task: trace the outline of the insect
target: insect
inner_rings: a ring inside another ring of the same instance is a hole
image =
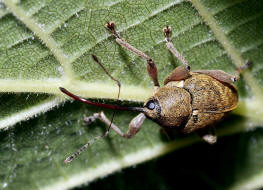
[[[91,105],[118,110],[123,110],[139,112],[137,116],[131,120],[128,131],[124,133],[111,121],[107,118],[103,112],[96,113],[93,115],[84,119],[88,124],[98,119],[109,126],[108,130],[102,135],[94,138],[72,155],[65,160],[66,164],[70,162],[86,148],[97,140],[108,135],[110,128],[120,136],[126,138],[133,138],[140,129],[145,119],[148,118],[159,124],[164,130],[169,129],[175,129],[179,130],[183,133],[197,132],[203,140],[211,144],[215,143],[217,139],[215,134],[214,125],[221,120],[229,112],[237,107],[238,101],[238,93],[236,87],[232,84],[239,79],[240,73],[250,65],[250,62],[247,62],[242,66],[236,69],[235,75],[231,75],[220,70],[204,70],[190,71],[190,66],[181,54],[175,48],[171,41],[171,28],[167,26],[163,31],[166,38],[166,48],[176,57],[180,60],[183,65],[174,69],[164,81],[164,86],[160,87],[158,80],[158,72],[154,61],[149,56],[132,46],[122,39],[115,29],[115,22],[107,22],[106,27],[111,31],[115,38],[117,43],[124,48],[130,50],[147,61],[147,71],[154,84],[154,91],[151,97],[144,103],[143,107],[129,107],[97,103],[73,94],[65,89],[60,87],[61,91],[74,99]],[[92,55],[94,61],[98,63],[106,73],[110,77],[117,82],[120,88],[120,83],[108,73],[95,55]]]

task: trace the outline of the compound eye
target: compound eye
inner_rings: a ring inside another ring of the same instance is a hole
[[[150,110],[156,109],[155,108],[155,102],[152,100],[151,100],[147,102],[146,107]]]

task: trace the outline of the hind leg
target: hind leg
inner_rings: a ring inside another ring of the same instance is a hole
[[[215,133],[215,129],[214,126],[208,126],[207,128],[197,131],[197,134],[206,142],[210,144],[212,144],[216,143],[217,139],[217,137]]]
[[[194,71],[192,72],[198,73],[205,74],[210,76],[222,82],[231,83],[233,83],[237,81],[240,77],[241,72],[249,67],[252,63],[253,62],[248,61],[243,65],[241,66],[236,69],[235,75],[232,75],[225,72],[221,70],[200,70]]]
[[[182,130],[183,134],[184,133],[198,132],[196,133],[205,141],[210,144],[212,144],[216,142],[217,138],[215,134],[215,130],[213,126],[218,122],[221,120],[224,115],[224,113],[206,113],[202,112],[199,110],[193,110],[192,114],[189,120],[186,125]]]
[[[232,75],[220,70],[200,70],[194,71],[192,72],[199,73],[200,73],[208,75],[222,82],[232,83],[237,81],[240,77],[240,73],[244,70],[248,68],[252,63],[253,62],[247,61],[245,64],[237,68],[235,72],[235,75]],[[168,25],[163,31],[165,33],[166,39],[167,41],[166,46],[169,50],[175,57],[181,61],[181,62],[185,67],[185,69],[180,69],[180,73],[176,72],[171,76],[169,76],[172,80],[176,81],[178,77],[179,76],[183,74],[184,74],[185,79],[190,71],[190,67],[188,63],[182,55],[178,52],[174,46],[171,41],[171,29]],[[176,77],[174,76],[176,73]]]

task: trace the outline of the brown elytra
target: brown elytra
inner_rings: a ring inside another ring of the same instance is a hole
[[[170,81],[156,91],[145,104],[144,112],[146,116],[156,122],[163,127],[172,129],[173,128],[179,128],[184,133],[188,133],[202,129],[208,126],[213,126],[222,119],[225,114],[237,107],[238,101],[238,95],[237,90],[233,84],[222,82],[208,75],[190,72],[188,77],[185,79],[177,81]],[[152,101],[156,105],[155,109],[147,109],[147,103]]]

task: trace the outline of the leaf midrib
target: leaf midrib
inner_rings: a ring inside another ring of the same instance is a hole
[[[129,166],[129,164],[132,165],[136,163],[139,163],[143,161],[141,160],[134,160],[134,162],[132,163],[120,165],[119,167],[115,168],[116,169],[109,172],[111,172],[115,171],[121,168]],[[63,180],[63,184],[66,188],[70,187],[67,185],[70,184],[70,180],[73,179],[73,180],[79,177],[80,176],[77,176],[73,174],[73,176],[69,181],[68,177],[67,179],[66,177],[64,182]],[[55,187],[53,186],[51,185],[57,185],[58,188],[61,189],[61,187],[58,181],[57,184],[50,184],[50,186],[46,188]],[[76,184],[76,183],[71,187],[73,187],[82,183],[87,182],[86,180],[82,181],[81,181]],[[153,154],[151,158],[154,157],[159,156],[160,154],[160,152],[160,151],[156,153],[158,154]],[[102,175],[103,173],[105,176],[105,170],[97,176],[95,176],[95,178]],[[179,148],[177,147],[172,149],[171,149],[167,152],[169,152],[174,149]],[[82,93],[85,94],[85,90],[87,89],[84,89]],[[155,148],[159,145],[154,145],[153,149],[154,148]],[[247,127],[246,129],[240,128],[238,129],[247,130]],[[167,144],[164,148],[166,149],[168,147]],[[82,85],[86,85],[84,82]],[[178,142],[176,142],[176,145],[178,145]],[[191,143],[187,144],[185,145],[190,145]],[[87,178],[86,174],[85,177],[86,178]],[[139,154],[142,152],[137,153]],[[73,83],[72,86],[74,86]],[[55,84],[54,87],[55,89]],[[250,125],[245,125],[248,126]],[[185,138],[184,141],[185,143]],[[131,155],[126,155],[129,156]],[[32,82],[34,82],[33,80]],[[78,82],[77,80],[76,82]],[[227,134],[229,134],[228,132]],[[109,164],[108,162],[107,164]],[[82,177],[81,179],[83,179]],[[151,149],[152,151],[152,148]]]
[[[212,14],[210,14],[208,10],[204,7],[200,1],[201,0],[191,0],[192,3],[195,8],[199,13],[209,27],[213,32],[217,40],[222,46],[230,57],[233,63],[236,67],[240,67],[240,66],[245,64],[246,61],[242,58],[242,53],[233,46],[228,39],[224,33],[222,29],[217,23]],[[259,88],[259,83],[255,80],[250,72],[244,71],[243,74],[245,80],[250,87],[252,92],[257,98],[260,104],[263,105],[263,101],[262,103],[263,97],[263,90]]]
[[[49,32],[41,29],[39,25],[33,18],[20,8],[16,4],[15,2],[6,0],[4,2],[6,6],[10,11],[13,14],[33,32],[39,39],[45,43],[48,48],[52,53],[60,64],[62,65],[64,72],[63,77],[61,81],[63,86],[67,87],[72,83],[76,82],[72,68],[72,63],[82,55],[86,52],[94,47],[94,46],[87,48],[89,49],[84,49],[74,56],[70,58],[66,55],[60,47],[63,47],[56,43],[56,42],[51,36]],[[161,8],[154,11],[148,16],[135,22],[127,27],[120,29],[119,32],[122,32],[139,24],[147,20],[173,6],[181,3],[185,0],[178,0],[164,6]],[[95,45],[96,44],[100,43],[108,39],[111,35],[109,34],[96,41]],[[122,1],[115,2],[109,6],[114,6]],[[45,82],[44,79],[40,82],[40,86]],[[51,32],[57,29],[54,27]],[[2,87],[1,91],[6,92]],[[9,82],[15,81],[17,80],[9,80]],[[39,91],[42,92],[48,92],[46,91]],[[37,81],[31,81],[34,83]],[[9,92],[10,90],[5,89]],[[31,82],[29,80],[27,83]],[[104,98],[109,98],[108,96]],[[6,83],[3,85],[7,85]],[[78,10],[81,11],[82,9]],[[137,101],[139,100],[134,100]]]
[[[22,22],[42,40],[53,54],[59,62],[63,67],[65,72],[66,79],[69,83],[72,79],[74,80],[71,63],[75,60],[85,52],[92,48],[86,49],[82,52],[70,60],[67,57],[64,53],[62,49],[61,50],[55,40],[51,37],[49,33],[48,34],[40,28],[38,24],[20,8],[16,6],[16,4],[12,1],[4,1],[5,5],[9,8],[12,13],[18,17],[18,18]],[[213,15],[208,12],[199,0],[191,0],[192,4],[202,17],[213,32],[216,38],[230,56],[236,66],[244,65],[245,61],[242,57],[240,52],[236,49],[233,46],[228,40],[222,29],[218,25],[216,21],[213,17]],[[120,32],[122,32],[141,23],[159,13],[175,5],[175,4],[179,4],[184,1],[175,1],[168,4],[157,10],[155,10],[148,16],[144,19],[140,20],[129,26],[124,28],[120,29]],[[259,85],[255,81],[250,73],[246,72],[244,74],[245,79],[250,86],[254,94],[258,97],[263,98],[262,94],[262,90],[258,88]],[[104,37],[97,41],[96,44],[101,42],[107,39],[111,35],[107,35]],[[119,1],[111,5],[112,6],[119,3]]]
[[[72,63],[79,57],[92,48],[85,49],[77,55],[71,58],[68,58],[63,51],[50,34],[46,34],[31,17],[26,15],[24,11],[20,8],[12,1],[4,1],[6,5],[14,15],[18,16],[19,19],[44,42],[62,66],[65,72],[65,77],[61,79],[55,79],[56,82],[51,82],[43,80],[32,81],[32,80],[25,81],[9,80],[0,80],[1,91],[6,92],[20,92],[16,87],[18,83],[25,83],[27,87],[27,92],[47,92],[53,94],[60,94],[60,91],[56,88],[59,86],[63,86],[83,95],[87,97],[111,98],[115,98],[115,86],[105,84],[113,90],[113,91],[107,94],[103,93],[93,96],[90,93],[99,89],[94,88],[90,88],[90,86],[95,86],[100,83],[91,83],[79,81],[74,79],[74,75],[72,71]],[[206,22],[209,27],[213,32],[217,41],[221,44],[227,53],[232,58],[234,66],[239,66],[245,63],[245,61],[242,57],[242,52],[238,51],[228,40],[222,29],[218,25],[212,14],[209,13],[199,0],[192,0],[191,2],[200,15]],[[126,100],[143,101],[151,94],[151,90],[141,87],[137,87],[129,85],[126,85],[122,88],[121,99]],[[253,93],[256,97],[259,105],[263,105],[263,94],[258,84],[253,77],[251,73],[245,71],[244,76],[246,81],[250,86]],[[127,27],[122,28],[118,31],[122,32],[143,22],[165,10],[166,10],[175,5],[184,2],[180,0],[165,5],[157,10],[153,11],[150,15],[143,19],[137,21]],[[142,94],[137,94],[136,98],[129,96],[129,90],[134,88]],[[96,44],[108,39],[111,35],[107,35],[97,41]],[[121,1],[119,1],[111,5],[112,6],[117,4]],[[74,84],[79,84],[77,89]],[[41,88],[35,88],[37,84]],[[23,89],[21,92],[25,92]],[[241,113],[245,113],[242,110]]]

